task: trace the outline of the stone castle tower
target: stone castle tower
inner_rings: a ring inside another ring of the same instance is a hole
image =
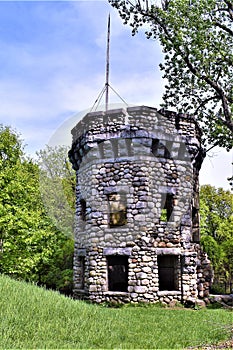
[[[74,297],[88,299],[97,302],[160,302],[171,304],[207,297],[211,277],[208,258],[200,249],[199,220],[199,192],[198,177],[204,154],[200,144],[200,131],[194,119],[187,115],[166,111],[158,111],[154,108],[139,106],[98,112],[89,113],[72,129],[73,141],[69,156],[77,175],[76,202],[75,250],[74,261]]]

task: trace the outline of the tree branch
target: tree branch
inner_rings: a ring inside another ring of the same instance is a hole
[[[196,115],[198,113],[199,109],[200,109],[206,105],[206,104],[212,100],[213,100],[217,97],[216,96],[212,96],[208,98],[201,102],[200,104],[194,112],[193,114]]]
[[[227,99],[223,90],[219,85],[207,76],[205,75],[200,75],[198,70],[193,66],[189,59],[189,53],[184,54],[179,48],[180,54],[191,72],[192,73],[200,79],[203,80],[215,90],[219,96],[219,97],[222,102],[223,111],[224,111],[225,120],[221,118],[222,123],[232,131],[233,131],[233,122],[231,118],[231,114],[228,106]],[[188,51],[187,47],[186,50]]]
[[[180,55],[188,67],[191,73],[195,75],[199,79],[203,80],[214,89],[217,93],[219,97],[222,102],[222,105],[225,119],[221,118],[221,122],[228,128],[232,131],[233,131],[233,123],[229,109],[227,101],[227,99],[223,90],[219,85],[207,76],[205,75],[200,75],[199,72],[193,65],[189,59],[189,50],[186,45],[186,47],[187,53],[183,52],[180,47],[177,50],[178,54]],[[166,24],[162,22],[164,21],[159,21],[156,17],[151,14],[146,13],[146,15],[151,18],[162,27],[163,31],[166,36],[167,40],[169,40],[172,44],[174,39],[174,38],[169,35],[171,34],[167,31]]]
[[[229,28],[221,23],[217,21],[213,21],[214,24],[225,31],[232,36],[233,36],[233,31]]]

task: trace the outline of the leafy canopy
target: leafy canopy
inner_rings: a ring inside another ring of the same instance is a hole
[[[215,278],[219,280],[227,281],[227,280],[232,282],[233,276],[233,221],[233,196],[230,191],[226,191],[222,188],[218,188],[208,185],[203,185],[200,190],[200,211],[201,243],[204,249],[207,253],[213,264],[215,273]]]
[[[232,147],[233,139],[232,135],[233,129],[233,51],[233,32],[232,28],[233,18],[233,5],[232,0],[164,0],[160,1],[150,0],[109,0],[110,4],[117,9],[125,24],[129,24],[132,28],[132,35],[136,34],[141,26],[145,27],[146,38],[158,39],[163,47],[164,61],[160,66],[167,82],[164,95],[164,108],[175,107],[178,111],[191,113],[199,120],[204,133],[203,142],[212,146],[217,145],[224,147],[228,150]]]
[[[68,160],[68,146],[58,146],[52,147],[47,145],[44,149],[37,152],[37,160],[40,170],[40,190],[42,198],[48,214],[55,226],[68,237],[73,238],[75,206],[75,190],[76,180],[75,173],[71,166],[71,164]]]
[[[0,126],[0,272],[11,276],[12,277],[32,281],[65,291],[70,291],[72,284],[72,269],[73,239],[69,238],[62,232],[57,229],[50,218],[47,214],[43,204],[39,185],[40,181],[40,174],[38,165],[26,158],[23,150],[23,146],[18,134],[9,127]]]

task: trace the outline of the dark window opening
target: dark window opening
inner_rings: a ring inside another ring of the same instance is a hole
[[[82,220],[82,221],[86,221],[86,201],[83,199],[81,199],[80,202],[80,216]]]
[[[162,204],[160,220],[163,221],[167,222],[172,219],[172,215],[174,203],[174,198],[173,194],[167,193],[162,196]]]
[[[155,157],[156,156],[157,158],[157,153],[158,149],[159,141],[158,139],[152,139],[152,143],[151,150]]]
[[[160,291],[169,290],[167,291],[174,290],[178,290],[178,256],[170,255],[160,255],[162,256],[158,256],[158,264],[159,284],[159,289]]]
[[[112,194],[108,195],[109,213],[109,225],[110,227],[121,226],[125,225],[127,222],[127,204],[126,195],[124,194],[114,193],[116,194]]]
[[[199,212],[197,208],[193,207],[192,210],[192,236],[193,242],[198,242],[200,241],[200,237],[199,220]]]
[[[114,291],[127,292],[128,290],[128,256],[108,256],[107,258],[108,274],[108,290],[110,291]]]
[[[158,157],[167,158],[167,159],[171,157],[170,155],[170,151],[168,149],[162,142],[157,139],[152,139],[152,143],[151,150],[155,157]],[[169,147],[171,144],[172,143],[169,143]]]
[[[85,281],[85,258],[86,257],[82,256],[80,257],[79,258],[80,277],[80,289],[84,289]]]
[[[180,130],[180,115],[177,115],[176,113],[175,118],[175,128],[178,130]]]
[[[171,154],[169,150],[169,148],[170,150],[172,146],[172,142],[168,141],[166,142],[166,146],[164,146],[164,158],[169,159],[171,158]]]

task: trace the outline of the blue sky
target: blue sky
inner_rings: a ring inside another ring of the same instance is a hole
[[[159,44],[152,40],[147,40],[142,31],[133,38],[129,27],[123,25],[116,11],[108,4],[107,0],[96,1],[0,1],[0,123],[14,127],[21,135],[27,145],[25,150],[32,155],[49,143],[51,138],[55,134],[56,138],[64,128],[64,122],[70,121],[69,125],[76,122],[82,113],[79,113],[90,108],[104,85],[105,75],[106,31],[108,13],[111,13],[111,48],[110,82],[113,87],[128,103],[150,105],[158,108],[162,100],[163,87],[164,83],[158,66],[162,59],[162,53]],[[231,173],[231,154],[214,149],[214,157],[206,159],[201,175],[201,183],[209,183],[218,187],[222,186],[227,188],[228,184],[226,179]],[[111,103],[120,102],[116,95],[110,95]]]

